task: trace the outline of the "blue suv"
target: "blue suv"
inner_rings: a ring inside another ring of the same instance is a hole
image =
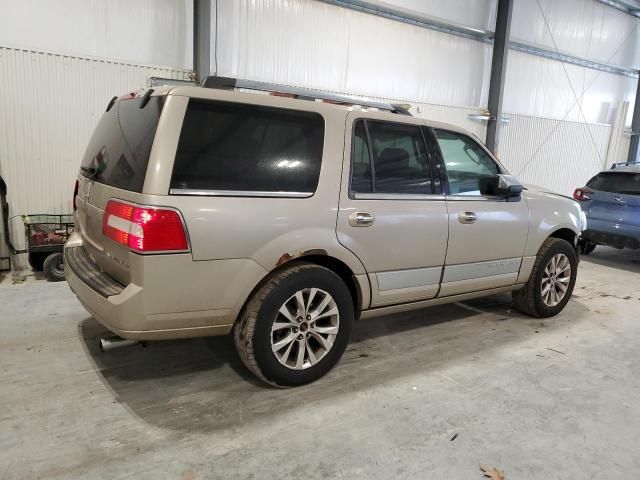
[[[591,179],[586,186],[575,190],[573,196],[580,204],[587,217],[587,228],[582,234],[582,253],[589,254],[599,244],[622,248],[626,247],[635,249],[640,248],[640,165],[628,165],[601,172]]]

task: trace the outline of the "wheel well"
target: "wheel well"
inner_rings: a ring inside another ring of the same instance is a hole
[[[561,229],[557,230],[550,235],[550,237],[559,238],[565,240],[571,244],[576,249],[576,244],[575,240],[577,234],[570,229],[566,228]]]
[[[356,312],[360,311],[362,303],[362,293],[351,269],[343,262],[333,257],[325,255],[305,255],[293,261],[312,263],[329,269],[339,276],[346,284],[351,294]]]

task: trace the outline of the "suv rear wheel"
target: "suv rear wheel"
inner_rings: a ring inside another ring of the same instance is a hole
[[[523,313],[536,317],[551,317],[561,312],[570,298],[575,285],[578,261],[576,252],[570,243],[565,240],[557,238],[548,238],[543,244],[538,253],[529,280],[523,288],[513,293],[514,306]]]
[[[245,365],[262,380],[277,386],[294,386],[309,383],[323,376],[338,362],[347,346],[354,316],[354,306],[350,292],[341,278],[329,269],[317,265],[300,263],[290,267],[274,275],[252,295],[234,328],[234,337],[237,350]]]

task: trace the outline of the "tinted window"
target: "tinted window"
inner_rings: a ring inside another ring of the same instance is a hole
[[[151,149],[153,142],[160,114],[164,104],[164,96],[150,97],[146,107],[139,109],[141,98],[117,101],[108,112],[103,114],[91,138],[82,161],[81,173],[97,181],[114,187],[138,192],[142,191]]]
[[[465,135],[445,130],[434,130],[442,154],[448,177],[450,193],[454,195],[491,195],[496,184],[496,176],[500,171],[497,164],[476,141]]]
[[[587,184],[587,186],[595,190],[621,194],[640,195],[640,174],[635,173],[609,172],[603,172],[591,179]]]
[[[418,126],[367,120],[365,126],[365,122],[361,120],[355,125],[352,158],[352,191],[358,193],[371,193],[427,194],[432,193],[432,186],[429,162],[421,131]],[[369,130],[370,145],[367,141],[365,128]]]
[[[314,193],[317,187],[321,165],[324,134],[324,122],[320,114],[248,105],[206,101],[192,99],[189,103],[182,128],[170,188],[186,189],[273,192],[295,192]]]
[[[369,146],[363,121],[359,121],[355,124],[352,151],[352,179],[351,188],[353,192],[368,193],[372,192],[372,181]]]

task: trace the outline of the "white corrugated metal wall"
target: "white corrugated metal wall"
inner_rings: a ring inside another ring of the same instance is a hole
[[[147,86],[148,78],[153,76],[182,79],[190,72],[185,70],[69,56],[44,52],[0,47],[0,77],[2,81],[0,94],[0,171],[7,184],[11,215],[30,213],[70,213],[72,191],[80,160],[90,136],[109,99],[116,94]],[[13,237],[17,248],[22,247],[24,238],[19,218],[12,222]]]
[[[68,195],[79,157],[106,101],[112,94],[145,85],[148,76],[182,77],[187,70],[147,66],[155,62],[190,67],[192,1],[142,0],[131,11],[126,0],[69,0],[70,9],[50,12],[46,25],[56,25],[54,41],[51,28],[34,28],[24,31],[14,26],[44,7],[34,0],[27,0],[0,17],[0,45],[29,48],[0,48],[0,171],[8,179],[13,213],[38,210],[68,211]],[[484,139],[486,125],[467,116],[485,110],[491,50],[488,45],[312,0],[212,0],[212,69],[221,74],[408,101],[417,115],[460,125]],[[600,124],[619,117],[619,104],[633,100],[635,80],[511,51],[507,72],[504,108],[512,122],[504,129],[500,151],[501,161],[523,180],[568,193],[605,164],[626,159],[626,139],[622,129]],[[623,65],[637,65],[640,52],[635,19],[591,0],[516,0],[512,30],[513,39],[552,46],[541,10],[545,11],[555,39],[562,51]],[[494,29],[496,0],[369,0],[374,3],[484,29]],[[73,56],[33,51],[46,45],[79,54]],[[70,19],[101,28],[59,28]],[[131,25],[143,18],[148,21],[130,42]],[[84,58],[93,54],[122,59],[118,61]]]
[[[212,70],[218,74],[305,86],[384,98],[390,97],[421,105],[420,115],[460,125],[484,138],[485,124],[469,120],[466,114],[484,110],[486,106],[491,47],[480,42],[434,31],[318,1],[302,0],[256,0],[249,2],[217,0],[212,22],[216,48],[212,49]],[[499,155],[504,164],[524,181],[537,184],[569,194],[606,164],[613,119],[622,103],[633,99],[637,80],[511,50],[508,56],[503,110],[513,121],[503,132]],[[632,17],[591,0],[516,0],[512,30],[513,39],[558,48],[564,52],[628,66],[637,64],[640,56],[638,30]],[[436,15],[455,22],[456,12],[466,8],[457,19],[475,28],[494,29],[496,1],[457,1],[444,4],[435,0],[370,0],[374,5],[396,7],[421,17]],[[622,147],[615,150],[616,161],[623,161],[626,153]]]
[[[540,186],[569,196],[575,188],[582,186],[597,172],[605,167],[607,153],[612,127],[604,124],[588,124],[580,122],[558,120],[518,114],[507,114],[511,122],[503,127],[500,151],[500,159],[508,170],[523,182]]]

